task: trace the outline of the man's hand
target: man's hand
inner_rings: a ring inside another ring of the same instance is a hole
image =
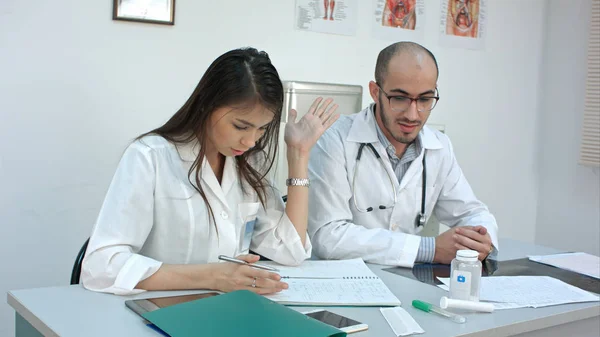
[[[456,255],[456,250],[467,249],[479,251],[479,259],[481,260],[485,259],[490,252],[492,247],[491,238],[487,232],[486,228],[482,226],[465,226],[461,227],[456,227],[452,228],[438,236],[435,240],[436,245],[433,263],[449,264]]]
[[[482,226],[476,226],[474,227],[457,227],[455,232],[457,245],[458,249],[467,249],[474,250],[479,252],[479,260],[482,260],[486,258],[492,250],[492,244],[490,235],[487,233],[487,229]]]
[[[455,228],[451,228],[435,238],[435,253],[433,263],[449,264],[454,259],[457,250],[456,246],[457,242],[454,238],[456,231],[456,226]]]

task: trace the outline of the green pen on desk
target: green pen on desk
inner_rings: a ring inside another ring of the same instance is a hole
[[[427,312],[433,312],[449,319],[456,323],[466,323],[466,317],[449,312],[441,308],[429,303],[417,300],[412,300],[412,306],[420,310]]]

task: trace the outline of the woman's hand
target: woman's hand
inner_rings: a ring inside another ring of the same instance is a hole
[[[215,264],[215,280],[214,289],[225,292],[229,292],[239,290],[248,290],[262,295],[275,293],[288,288],[287,284],[280,281],[281,277],[278,274],[250,267],[250,266],[236,264],[234,263],[227,262]],[[236,258],[251,263],[256,263],[260,256],[249,254],[239,256]]]
[[[285,129],[285,141],[288,146],[303,154],[308,154],[319,138],[339,117],[339,114],[335,112],[338,106],[337,104],[330,105],[333,101],[330,97],[322,103],[323,99],[320,97],[315,100],[306,114],[296,123],[297,111],[293,109],[289,110],[288,119]]]

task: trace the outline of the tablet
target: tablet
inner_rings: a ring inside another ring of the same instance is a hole
[[[215,292],[207,292],[205,293],[186,295],[153,298],[130,300],[125,301],[125,305],[130,309],[136,313],[141,316],[145,313],[150,312],[173,305],[187,302],[210,297],[219,295],[221,293]],[[147,324],[151,323],[146,321]]]

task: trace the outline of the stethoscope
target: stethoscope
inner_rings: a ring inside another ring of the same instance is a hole
[[[354,204],[356,209],[360,212],[365,213],[373,211],[374,207],[369,207],[365,209],[359,207],[357,203],[356,192],[356,180],[359,164],[362,154],[363,148],[367,146],[379,161],[384,169],[386,173],[393,191],[393,204],[387,206],[383,205],[379,205],[378,209],[383,210],[393,208],[397,202],[397,195],[394,181],[392,176],[386,168],[385,163],[371,143],[361,143],[357,155],[352,184]],[[422,162],[422,195],[421,208],[420,212],[417,216],[415,222],[416,227],[424,226],[426,222],[425,212],[426,188],[426,154],[424,151]]]

